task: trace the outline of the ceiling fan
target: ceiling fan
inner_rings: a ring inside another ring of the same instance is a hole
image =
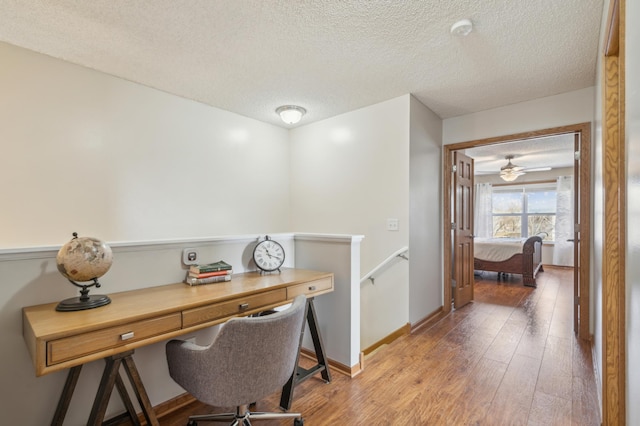
[[[504,158],[508,161],[506,165],[502,166],[500,170],[500,176],[504,181],[510,182],[516,180],[518,176],[525,174],[523,170],[525,168],[518,166],[514,165],[511,161],[514,157],[513,155],[508,155]]]
[[[507,161],[507,164],[501,167],[500,172],[500,176],[504,181],[511,182],[515,180],[520,176],[526,174],[525,170],[529,172],[550,170],[550,167],[546,167],[532,168],[526,169],[523,167],[517,166],[510,161],[515,157],[512,155],[508,155],[504,157]]]

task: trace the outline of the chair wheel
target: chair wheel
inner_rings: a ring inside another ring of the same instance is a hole
[[[302,418],[298,419],[294,419],[294,426],[303,426],[304,424],[304,419]]]
[[[187,424],[187,426],[197,426],[197,422],[194,420],[189,420]]]

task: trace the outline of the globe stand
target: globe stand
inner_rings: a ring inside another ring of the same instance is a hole
[[[97,278],[93,278],[93,283],[83,285],[75,282],[69,279],[69,281],[75,286],[81,288],[79,297],[70,298],[62,301],[56,306],[56,311],[76,311],[96,308],[111,303],[111,299],[105,295],[89,295],[89,288],[94,286],[98,288],[101,286]]]

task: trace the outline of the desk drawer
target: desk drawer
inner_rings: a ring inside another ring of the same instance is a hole
[[[113,348],[154,336],[176,330],[181,329],[181,313],[177,313],[113,327],[51,341],[47,343],[47,365],[52,365],[89,354]]]
[[[286,289],[282,288],[247,297],[226,302],[218,303],[188,310],[183,311],[183,327],[188,329],[188,327],[222,318],[238,315],[263,307],[279,303],[286,301]]]
[[[292,299],[299,295],[304,294],[310,297],[317,295],[322,294],[333,289],[333,281],[332,277],[327,277],[321,279],[308,282],[289,287],[288,286],[287,293],[287,298]]]

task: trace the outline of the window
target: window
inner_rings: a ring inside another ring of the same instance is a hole
[[[524,238],[535,235],[540,235],[546,242],[555,240],[556,194],[555,185],[520,185],[522,186],[494,187],[492,197],[493,237]]]

